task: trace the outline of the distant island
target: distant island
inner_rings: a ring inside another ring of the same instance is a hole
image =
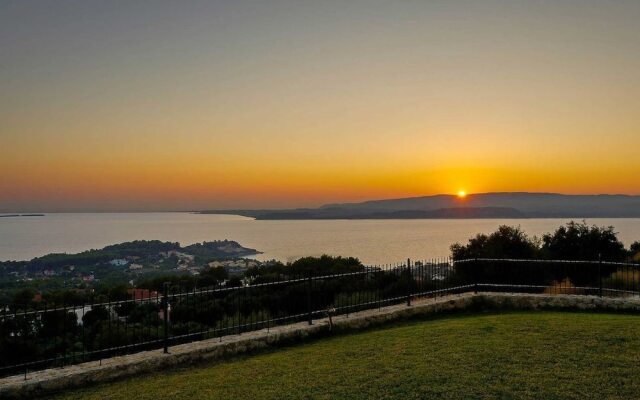
[[[463,197],[454,195],[440,195],[349,203],[330,204],[315,208],[268,210],[263,209],[253,210],[241,209],[196,211],[201,214],[230,214],[250,217],[260,220],[345,219],[445,219],[514,218],[640,218],[640,196],[622,195],[569,195],[550,193],[507,192],[503,193],[492,193],[470,194]]]

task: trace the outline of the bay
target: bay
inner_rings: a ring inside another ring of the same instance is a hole
[[[490,233],[503,224],[522,227],[528,234],[538,236],[555,229],[570,219],[457,219],[389,220],[302,220],[264,221],[232,215],[205,215],[175,212],[171,213],[53,213],[38,217],[16,217],[0,218],[0,260],[25,260],[55,252],[73,253],[131,240],[157,240],[178,242],[184,244],[221,239],[235,240],[244,246],[254,248],[264,253],[255,258],[262,260],[275,259],[287,262],[304,256],[333,255],[354,256],[369,264],[384,264],[400,262],[409,258],[417,260],[449,256],[449,245],[456,242],[463,242],[478,233]],[[640,238],[640,219],[586,219],[588,223],[603,226],[614,226],[619,233],[619,237],[627,246]]]

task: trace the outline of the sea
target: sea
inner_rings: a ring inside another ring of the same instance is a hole
[[[53,213],[42,216],[32,216],[0,218],[0,261],[13,260],[25,260],[51,253],[74,253],[132,240],[156,240],[178,242],[184,245],[205,241],[228,239],[263,252],[254,258],[261,260],[275,259],[286,262],[307,256],[332,255],[353,256],[370,265],[394,264],[407,259],[418,260],[448,257],[452,243],[463,242],[479,233],[490,233],[501,225],[520,226],[527,234],[539,236],[567,223],[569,219],[432,219],[410,220],[294,220],[266,221],[232,215],[211,215],[180,212],[161,213]],[[626,246],[640,238],[640,219],[586,219],[587,223],[602,226],[613,226]]]

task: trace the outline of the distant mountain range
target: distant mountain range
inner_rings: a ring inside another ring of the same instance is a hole
[[[451,195],[440,195],[395,199],[367,201],[358,203],[344,203],[330,204],[317,208],[270,210],[210,210],[197,212],[204,214],[235,214],[265,220],[318,219],[448,219],[493,218],[640,218],[640,196],[620,195],[569,195],[550,193],[506,192],[508,193],[492,193],[472,194],[462,197]]]

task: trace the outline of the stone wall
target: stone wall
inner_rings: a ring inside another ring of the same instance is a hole
[[[334,317],[332,327],[327,319],[314,320],[314,324],[300,323],[218,338],[170,347],[170,354],[163,354],[162,350],[149,351],[66,367],[29,373],[26,380],[24,375],[0,379],[0,399],[31,398],[63,390],[101,383],[166,369],[172,367],[215,362],[235,355],[254,352],[287,344],[339,333],[370,328],[401,320],[434,318],[439,315],[460,312],[479,312],[509,310],[553,310],[640,313],[640,298],[601,298],[593,296],[569,295],[541,295],[490,293],[467,294],[431,299],[418,299],[409,307],[403,304]]]

